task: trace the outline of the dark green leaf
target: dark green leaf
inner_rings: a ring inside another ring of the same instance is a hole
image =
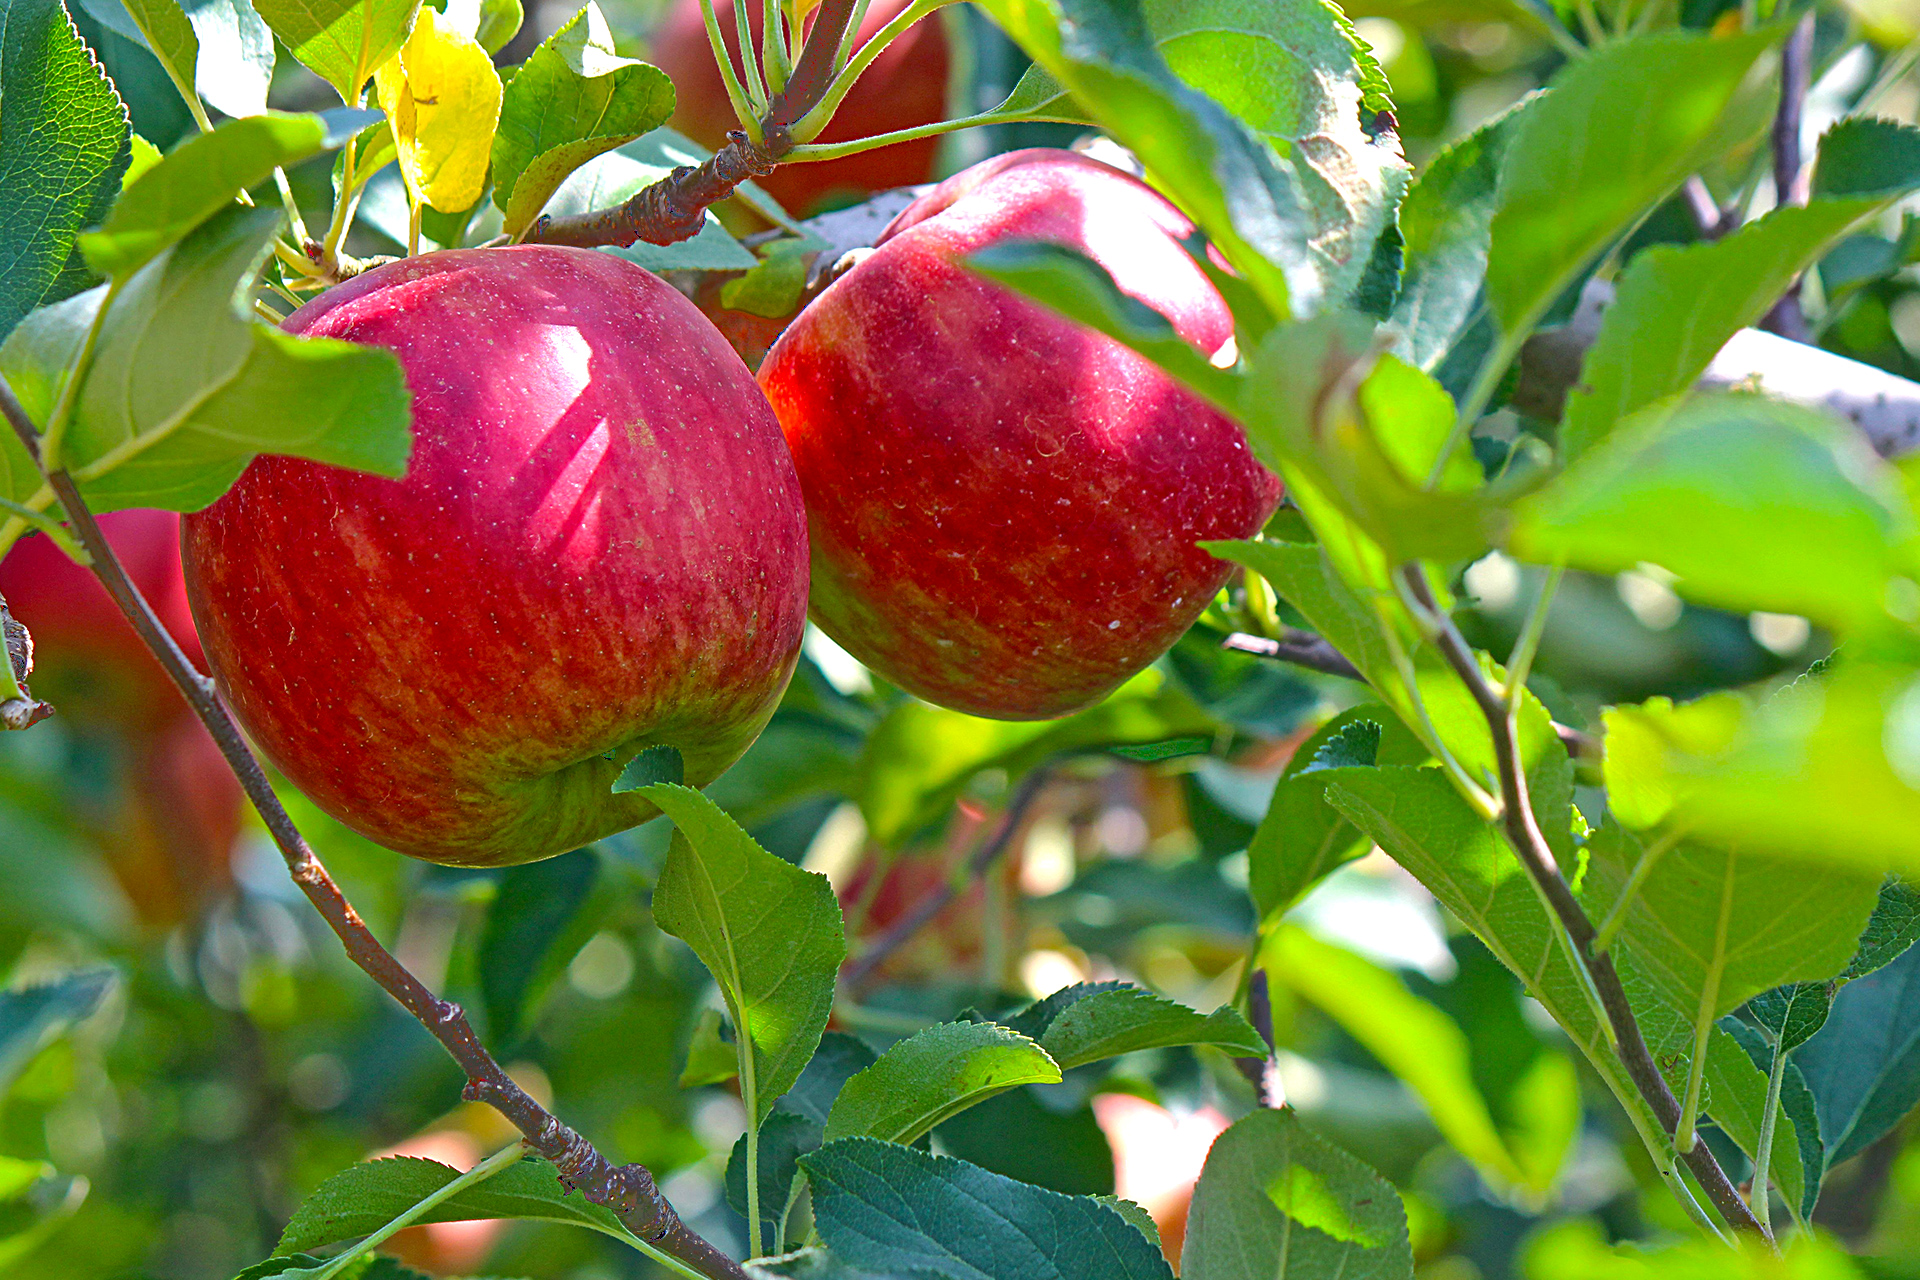
[[[1043,1029],[1034,1037],[1063,1070],[1083,1064],[1144,1049],[1183,1045],[1210,1045],[1237,1056],[1265,1057],[1266,1043],[1237,1010],[1224,1005],[1205,1015],[1140,988],[1127,985],[1081,984],[1047,998]],[[1015,1015],[1014,1025],[1023,1026],[1022,1015]]]
[[[345,1266],[336,1276],[336,1280],[431,1280],[427,1276],[408,1267],[391,1257],[375,1254],[369,1254]],[[270,1280],[300,1269],[318,1269],[328,1261],[305,1253],[297,1253],[288,1256],[272,1258],[248,1268],[238,1274],[234,1280]]]
[[[666,745],[654,745],[643,749],[627,764],[612,786],[613,794],[619,794],[634,791],[659,783],[683,784],[685,773],[683,756],[676,748]]]
[[[803,1116],[824,1128],[834,1102],[848,1079],[877,1061],[876,1055],[864,1042],[843,1032],[829,1031],[822,1035],[818,1049],[791,1089],[776,1102],[776,1109]]]
[[[1896,193],[1908,188],[1920,166],[1920,131],[1894,120],[1855,115],[1838,121],[1821,137],[1810,188],[1815,197],[1846,198]]]
[[[733,820],[697,791],[664,782],[642,789],[679,827],[653,894],[653,911],[660,928],[686,941],[718,982],[740,1043],[742,1091],[750,1122],[759,1125],[780,1095],[796,1082],[815,1051],[831,1011],[836,977],[845,949],[839,905],[825,877],[798,869],[760,848]]]
[[[1165,760],[1207,754],[1214,744],[1214,739],[1202,737],[1184,737],[1156,743],[1133,745],[1122,745],[1112,748],[1113,754],[1132,761],[1144,763],[1156,763]]]
[[[1766,1103],[1768,1074],[1773,1064],[1773,1046],[1751,1027],[1734,1018],[1723,1019],[1710,1038],[1704,1075],[1711,1119],[1751,1159],[1755,1157]],[[1776,1117],[1771,1161],[1774,1186],[1802,1217],[1811,1212],[1824,1169],[1824,1158],[1811,1098],[1799,1073],[1790,1060],[1783,1078],[1780,1115]]]
[[[927,1274],[966,1280],[1167,1280],[1172,1272],[1158,1250],[1116,1210],[1091,1199],[1068,1196],[1015,1182],[967,1163],[868,1138],[851,1138],[828,1144],[801,1159],[812,1189],[816,1225],[831,1252],[855,1266],[888,1274]]]
[[[1653,562],[1674,574],[1680,595],[1715,607],[1799,614],[1845,629],[1872,625],[1885,616],[1887,583],[1901,568],[1913,521],[1895,474],[1876,459],[1857,429],[1824,415],[1750,394],[1701,396],[1674,409],[1652,408],[1616,429],[1603,448],[1592,450],[1543,490],[1519,504],[1510,545],[1526,559],[1612,573]]]
[[[630,142],[660,125],[672,114],[675,98],[673,85],[659,68],[615,54],[613,37],[598,7],[590,2],[541,44],[507,83],[492,151],[494,199],[505,216],[505,232],[515,236],[532,222],[566,178],[588,160]]]
[[[508,869],[501,878],[480,939],[477,960],[481,990],[489,1031],[493,1039],[511,1044],[521,1033],[523,1016],[565,957],[557,956],[555,946],[589,896],[598,873],[598,860],[590,850],[578,850],[562,856]]]
[[[0,339],[45,298],[67,266],[77,232],[104,217],[114,201],[129,158],[129,130],[125,105],[58,0],[13,0],[0,10]]]
[[[1115,1154],[1090,1105],[1071,1106],[1069,1095],[1078,1096],[1072,1084],[1056,1087],[1034,1087],[1011,1090],[954,1116],[934,1130],[941,1153],[957,1157],[1007,1177],[1067,1194],[1105,1196],[1115,1187]]]
[[[1882,885],[1878,901],[1859,942],[1854,959],[1839,979],[1844,982],[1861,978],[1885,966],[1904,953],[1920,936],[1920,890],[1910,881],[1891,875]]]
[[[828,1141],[860,1135],[908,1145],[966,1107],[1020,1085],[1059,1082],[1061,1069],[1043,1049],[1028,1038],[991,1022],[940,1023],[894,1044],[874,1063],[848,1080],[833,1105],[824,1132]]]
[[[43,1047],[94,1012],[118,982],[114,971],[108,969],[78,970],[46,982],[0,991],[0,1094],[4,1094],[20,1071]]]
[[[1234,1125],[1214,1142],[1194,1195],[1181,1262],[1182,1280],[1319,1280],[1337,1275],[1345,1280],[1411,1280],[1413,1263],[1404,1210],[1394,1188],[1360,1161],[1308,1130],[1291,1110],[1257,1110]]]
[[[1506,334],[1524,334],[1605,246],[1709,161],[1757,134],[1769,117],[1774,92],[1770,80],[1776,31],[1720,39],[1677,31],[1607,43],[1559,72],[1544,98],[1523,112],[1502,166],[1499,209],[1492,221],[1487,284],[1489,303]]]
[[[325,1180],[295,1212],[277,1244],[276,1253],[294,1253],[367,1236],[461,1175],[461,1171],[435,1161],[412,1157],[392,1157],[356,1165]],[[429,1209],[417,1222],[428,1223],[500,1218],[546,1221],[587,1227],[624,1240],[633,1238],[608,1209],[591,1204],[564,1186],[552,1165],[529,1156]]]
[[[290,166],[319,152],[326,146],[328,130],[319,116],[272,113],[227,121],[210,133],[194,136],[129,185],[101,229],[81,235],[78,244],[90,267],[102,275],[122,281],[232,202],[236,194],[264,181],[276,167]]]
[[[1796,1052],[1795,1060],[1815,1100],[1828,1168],[1841,1163],[1886,1133],[1920,1101],[1920,950],[1912,949],[1875,973],[1841,987],[1824,1028]]]
[[[1392,319],[1399,336],[1396,351],[1415,366],[1437,375],[1451,353],[1468,345],[1469,334],[1486,330],[1485,278],[1500,165],[1523,116],[1518,107],[1500,115],[1434,157],[1415,182],[1400,212],[1400,228],[1405,241],[1406,264]]]

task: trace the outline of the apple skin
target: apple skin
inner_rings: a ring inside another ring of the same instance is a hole
[[[806,308],[771,349],[758,375],[785,429],[807,497],[814,567],[812,609],[816,624],[872,669],[923,699],[972,714],[1006,720],[1057,718],[1091,705],[1171,647],[1223,585],[1232,567],[1194,544],[1253,536],[1279,504],[1281,484],[1253,458],[1241,428],[1126,348],[966,271],[954,259],[1005,240],[1042,240],[1076,249],[1105,266],[1125,292],[1161,313],[1199,350],[1216,351],[1234,331],[1227,305],[1179,243],[1191,227],[1169,203],[1130,176],[1074,153],[1041,149],[1004,154],[954,176],[904,211],[882,234],[877,249]]]
[[[948,40],[941,15],[935,14],[914,24],[883,51],[859,78],[816,143],[843,142],[933,123],[945,119],[949,64]],[[674,82],[678,98],[672,125],[711,150],[725,144],[727,132],[739,127],[709,42],[699,0],[677,0],[652,36],[650,57]],[[900,143],[832,161],[783,165],[757,183],[796,216],[810,216],[835,196],[852,202],[875,192],[930,181],[941,141],[935,137]],[[908,0],[873,0],[856,37],[863,44],[907,7]],[[729,57],[740,67],[733,0],[714,0]],[[749,0],[750,29],[756,42],[760,28],[759,3]]]
[[[807,592],[807,540],[798,482],[771,411],[743,364],[689,300],[640,267],[595,250],[525,246],[438,253],[381,266],[329,292],[287,318],[287,331],[382,346],[398,354],[413,396],[415,443],[406,478],[397,481],[283,457],[259,457],[230,492],[185,524],[188,590],[215,677],[239,720],[273,763],[324,810],[386,847],[433,862],[475,866],[511,865],[557,854],[656,816],[649,801],[609,791],[624,764],[647,745],[669,744],[683,753],[688,784],[704,785],[737,759],[771,716],[798,658]]]
[[[0,563],[0,594],[17,620],[26,625],[35,642],[34,692],[69,717],[110,723],[122,729],[150,730],[187,711],[184,700],[89,568],[78,565],[45,536],[31,532],[17,542]],[[205,662],[188,607],[181,565],[179,515],[168,511],[134,509],[100,515],[101,529],[131,579],[191,661],[204,670]]]

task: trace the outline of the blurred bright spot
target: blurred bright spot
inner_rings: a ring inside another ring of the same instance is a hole
[[[328,1111],[345,1100],[351,1081],[345,1063],[332,1053],[316,1053],[303,1058],[291,1068],[288,1078],[288,1089],[294,1103],[310,1111]]]
[[[568,969],[569,984],[581,994],[593,999],[610,999],[627,990],[635,971],[634,955],[626,941],[612,932],[602,931],[590,939],[573,958]]]
[[[1497,551],[1491,553],[1467,569],[1464,576],[1464,583],[1469,593],[1475,597],[1483,611],[1502,612],[1509,608],[1518,600],[1522,581],[1520,567],[1513,559]]]
[[[1076,868],[1074,845],[1071,829],[1066,822],[1056,817],[1046,817],[1034,824],[1027,838],[1020,867],[1020,887],[1030,897],[1047,896],[1065,889],[1073,880]]]
[[[729,1093],[707,1090],[693,1105],[691,1117],[692,1127],[709,1149],[716,1151],[729,1151],[736,1140],[745,1132],[746,1124],[744,1108],[738,1098]]]
[[[870,674],[864,665],[818,628],[809,623],[804,631],[803,651],[808,658],[813,661],[830,684],[841,694],[850,696],[871,692],[873,686]]]
[[[1103,811],[1095,822],[1095,835],[1101,847],[1116,857],[1135,857],[1146,849],[1150,834],[1146,820],[1136,809],[1124,806],[1112,806]]]
[[[835,808],[815,834],[802,858],[802,865],[808,871],[825,875],[837,893],[843,890],[864,853],[867,837],[866,823],[857,805],[848,801]]]
[[[1020,972],[1023,985],[1034,998],[1043,998],[1064,988],[1087,980],[1086,973],[1074,958],[1058,950],[1040,949],[1027,953],[1020,962]]]
[[[1639,569],[1620,573],[1616,579],[1616,591],[1621,600],[1643,626],[1656,631],[1668,629],[1678,621],[1683,608],[1682,601],[1652,566],[1643,566]]]
[[[714,1206],[719,1198],[719,1189],[715,1179],[701,1167],[695,1166],[677,1172],[663,1179],[659,1189],[683,1217],[690,1218],[696,1217]]]
[[[1204,985],[1204,978],[1186,953],[1174,946],[1160,945],[1146,950],[1140,961],[1141,976],[1149,986],[1183,1002],[1192,1002],[1198,988]]]
[[[1355,23],[1357,34],[1367,43],[1381,63],[1390,64],[1404,52],[1406,45],[1405,33],[1398,23],[1389,18],[1375,17],[1363,17]]]
[[[218,1143],[230,1140],[241,1132],[248,1120],[246,1100],[236,1088],[224,1081],[214,1080],[196,1085],[188,1095],[184,1112],[185,1127],[190,1135],[203,1142]]]
[[[1323,1069],[1312,1061],[1285,1050],[1278,1050],[1275,1057],[1277,1072],[1284,1098],[1288,1105],[1307,1110],[1313,1110],[1325,1104],[1330,1096],[1329,1082]]]
[[[1167,1235],[1170,1228],[1183,1228],[1187,1206],[1213,1140],[1229,1126],[1226,1117],[1211,1107],[1178,1116],[1162,1107],[1129,1094],[1105,1093],[1091,1099],[1095,1115],[1113,1150],[1115,1163],[1115,1194],[1144,1206]]]
[[[1780,656],[1789,656],[1798,652],[1806,645],[1811,635],[1811,626],[1807,619],[1798,616],[1769,613],[1753,613],[1749,619],[1749,630],[1755,641],[1765,648]]]
[[[1343,945],[1386,967],[1416,969],[1438,982],[1450,979],[1456,969],[1437,907],[1428,891],[1384,859],[1371,856],[1337,870],[1311,892],[1287,917],[1328,941]]]

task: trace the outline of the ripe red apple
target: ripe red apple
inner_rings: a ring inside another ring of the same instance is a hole
[[[933,123],[945,119],[949,50],[943,20],[937,13],[914,24],[883,51],[859,78],[817,143],[848,141]],[[709,42],[699,0],[676,0],[651,39],[651,60],[670,75],[678,92],[673,126],[712,150],[724,144],[728,131],[739,127]],[[931,180],[940,139],[934,137],[896,144],[832,161],[784,165],[758,182],[793,214],[806,217],[835,196],[856,200],[874,192]],[[863,44],[907,7],[908,0],[873,0],[856,37]],[[729,57],[741,66],[733,0],[714,0]],[[748,13],[756,49],[760,30],[760,5],[751,0]]]
[[[965,270],[954,259],[1001,241],[1034,238],[1073,248],[1102,264],[1125,292],[1161,313],[1199,350],[1214,352],[1233,334],[1232,317],[1220,296],[1179,243],[1192,227],[1168,202],[1129,175],[1068,151],[1030,150],[996,157],[948,180],[904,211],[882,234],[877,249],[806,308],[770,351],[758,374],[787,434],[807,499],[814,564],[812,614],[824,631],[877,672],[926,700],[1001,720],[1056,718],[1092,704],[1168,649],[1205,607],[1231,570],[1195,543],[1252,536],[1277,507],[1281,484],[1253,458],[1240,427],[1125,348]]]
[[[48,538],[32,532],[17,542],[0,563],[0,591],[14,616],[27,627],[36,641],[34,691],[72,719],[113,723],[118,728],[151,729],[185,712],[184,700],[90,570],[73,562]],[[126,510],[100,516],[102,529],[130,577],[190,659],[204,668],[204,661],[187,603],[181,565],[179,515],[164,510]]]
[[[240,721],[274,764],[325,810],[387,847],[435,862],[505,866],[556,854],[651,818],[658,811],[640,796],[609,791],[623,764],[649,744],[676,746],[694,786],[712,780],[741,754],[772,713],[798,657],[807,592],[806,533],[798,483],[772,413],[743,364],[690,301],[640,267],[592,250],[531,246],[436,253],[375,268],[290,315],[288,331],[384,346],[398,354],[413,394],[415,445],[406,478],[397,481],[286,458],[258,458],[226,496],[186,522],[188,588],[214,673]]]

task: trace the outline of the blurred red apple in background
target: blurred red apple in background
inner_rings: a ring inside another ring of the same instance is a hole
[[[848,141],[937,122],[945,118],[949,57],[943,18],[937,13],[914,24],[883,51],[861,76],[816,144]],[[785,164],[758,182],[795,216],[808,216],[835,198],[849,203],[877,191],[926,182],[932,178],[940,140],[936,137],[895,144],[833,161]],[[708,39],[699,0],[676,0],[651,39],[651,60],[672,78],[678,94],[673,126],[711,150],[724,145],[728,131],[739,127]],[[863,44],[907,7],[908,0],[873,0],[856,38]],[[729,56],[740,67],[733,0],[714,0]],[[752,2],[748,13],[756,49],[760,30],[760,7]]]
[[[774,710],[798,657],[807,595],[807,540],[799,487],[774,417],[744,364],[688,299],[636,265],[592,250],[529,246],[439,253],[384,265],[335,289],[288,317],[286,330],[390,347],[400,358],[413,394],[415,445],[404,481],[277,457],[257,459],[228,495],[187,521],[187,572],[192,604],[217,679],[244,727],[286,776],[335,817],[395,851],[457,865],[505,865],[557,854],[656,816],[649,801],[609,791],[624,764],[647,745],[670,744],[683,754],[688,784],[705,785],[741,755]]]
[[[877,249],[807,307],[772,348],[758,374],[787,435],[806,495],[814,567],[812,613],[819,626],[870,668],[924,699],[977,715],[1006,719],[1056,718],[1092,704],[1168,649],[1205,607],[1231,571],[1195,543],[1254,535],[1278,505],[1281,484],[1253,458],[1240,427],[1125,347],[968,272],[955,259],[995,243],[1029,238],[1071,247],[1105,266],[1123,291],[1165,315],[1190,344],[1213,353],[1233,335],[1227,305],[1180,243],[1192,228],[1171,204],[1129,175],[1069,151],[1029,150],[996,157],[948,180],[908,208],[881,235]]]
[[[113,809],[93,825],[110,867],[143,921],[165,926],[185,919],[231,884],[230,855],[242,821],[243,792],[215,744],[94,575],[41,535],[29,534],[0,561],[0,594],[36,639],[35,693],[54,703],[62,719],[81,732],[103,732],[125,749],[125,788]],[[179,515],[157,510],[127,510],[99,516],[103,531],[130,577],[191,661],[204,669],[204,659],[190,614],[182,572]]]

